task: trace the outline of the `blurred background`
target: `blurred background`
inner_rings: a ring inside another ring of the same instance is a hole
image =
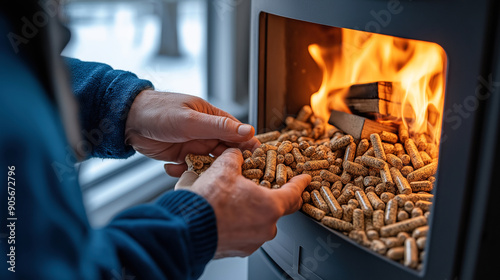
[[[249,40],[250,0],[100,0],[66,0],[64,7],[72,37],[62,55],[88,61],[95,61],[108,64],[114,68],[135,73],[139,78],[148,79],[155,85],[156,90],[191,94],[205,99],[244,122],[248,121],[248,52]],[[172,190],[177,179],[164,174],[163,163],[137,154],[126,160],[91,159],[78,164],[81,184],[90,222],[95,227],[103,226],[118,212],[135,205],[151,201],[164,192]],[[229,258],[210,262],[201,278],[205,280],[218,279],[247,279],[247,258]]]

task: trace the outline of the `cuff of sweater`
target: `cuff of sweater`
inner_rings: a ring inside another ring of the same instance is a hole
[[[134,74],[130,72],[114,70],[120,73],[109,86],[106,91],[106,100],[110,100],[101,105],[101,112],[106,112],[100,118],[106,122],[101,129],[104,131],[107,125],[113,126],[109,134],[104,137],[102,143],[94,148],[93,156],[108,158],[126,158],[134,154],[135,152],[132,146],[125,144],[125,131],[126,121],[131,105],[138,94],[142,91],[149,88],[153,88],[152,82],[146,80],[140,79]],[[101,125],[104,123],[101,121]]]
[[[170,212],[183,218],[189,229],[191,242],[190,244],[193,255],[191,259],[193,261],[192,266],[193,270],[192,277],[197,279],[202,273],[205,266],[213,257],[215,253],[217,245],[217,231],[215,214],[210,204],[202,197],[190,191],[184,190],[169,192],[158,200],[156,203],[166,208]]]

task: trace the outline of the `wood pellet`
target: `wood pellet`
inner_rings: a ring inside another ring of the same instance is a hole
[[[324,217],[325,217],[326,213],[323,211],[315,207],[310,204],[306,203],[305,202],[302,206],[302,211],[303,211],[310,216],[319,221],[320,220]]]
[[[319,209],[326,213],[329,212],[329,208],[327,204],[317,189],[316,189],[311,192],[311,199],[314,205]]]
[[[342,218],[343,212],[343,211],[340,205],[336,199],[333,195],[330,189],[330,188],[322,186],[320,189],[320,192],[330,211],[330,212],[334,218]]]
[[[386,161],[386,154],[380,137],[379,134],[371,134],[370,137],[371,143],[374,150],[375,157],[380,159]]]
[[[405,124],[399,125],[398,133],[383,131],[375,133],[364,139],[356,139],[314,116],[309,106],[303,106],[296,118],[290,116],[285,119],[285,128],[280,131],[272,131],[256,135],[262,145],[253,151],[243,150],[242,175],[256,183],[256,187],[264,187],[272,191],[285,185],[292,177],[302,174],[309,174],[313,179],[302,194],[302,212],[329,228],[341,232],[361,245],[404,265],[419,270],[422,266],[427,236],[432,229],[428,226],[428,218],[432,207],[438,161],[439,144],[426,142],[431,139],[424,134],[413,135]],[[185,160],[189,168],[200,174],[208,168],[215,158],[208,156],[187,155]]]

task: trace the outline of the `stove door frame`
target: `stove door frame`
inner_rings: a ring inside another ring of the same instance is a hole
[[[440,164],[437,176],[436,199],[429,221],[431,232],[427,242],[427,259],[422,271],[414,271],[392,262],[385,261],[378,255],[360,253],[365,250],[339,234],[333,234],[301,213],[297,213],[283,218],[278,222],[278,237],[262,246],[268,255],[285,271],[297,279],[304,279],[299,260],[304,261],[304,248],[318,248],[330,237],[333,243],[341,245],[321,263],[331,269],[332,275],[341,279],[348,278],[374,277],[380,271],[389,272],[386,279],[452,279],[460,274],[462,264],[464,242],[470,217],[469,209],[473,192],[488,192],[489,184],[478,179],[478,168],[482,160],[476,152],[483,142],[480,136],[484,133],[478,124],[484,120],[489,102],[476,98],[487,89],[480,83],[494,73],[491,58],[494,53],[492,47],[497,35],[493,28],[498,21],[494,15],[499,5],[491,1],[463,1],[459,4],[441,0],[431,1],[407,1],[317,0],[313,1],[299,0],[253,0],[251,21],[250,72],[250,121],[260,133],[283,120],[286,110],[274,95],[287,89],[281,88],[269,88],[265,76],[276,65],[266,65],[265,54],[259,51],[266,47],[266,40],[260,40],[266,30],[265,24],[260,25],[261,19],[266,13],[324,25],[368,31],[365,27],[371,27],[377,21],[373,14],[383,10],[402,8],[400,13],[392,15],[390,22],[384,26],[379,22],[377,33],[438,43],[447,52],[448,62],[442,135],[444,140],[440,148]],[[471,97],[480,101],[477,108],[464,112],[456,106],[466,106]],[[326,277],[310,270],[311,279],[321,279]],[[287,250],[291,255],[291,260],[282,260],[283,250]],[[477,204],[485,201],[474,199],[474,208],[486,208]],[[268,115],[267,121],[262,119],[263,113]],[[285,73],[277,73],[279,78]],[[343,255],[353,255],[347,258]]]

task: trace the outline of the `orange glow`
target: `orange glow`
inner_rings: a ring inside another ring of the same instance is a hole
[[[328,121],[332,109],[346,112],[350,112],[344,101],[344,97],[351,85],[383,81],[393,82],[393,91],[391,102],[403,105],[391,106],[390,116],[396,118],[392,121],[406,123],[411,133],[426,133],[435,144],[439,143],[444,97],[444,87],[446,60],[446,54],[440,46],[434,43],[407,39],[346,29],[342,29],[342,44],[326,47],[315,44],[309,45],[309,53],[323,72],[323,79],[319,90],[311,96],[311,106],[316,116],[321,117]]]

